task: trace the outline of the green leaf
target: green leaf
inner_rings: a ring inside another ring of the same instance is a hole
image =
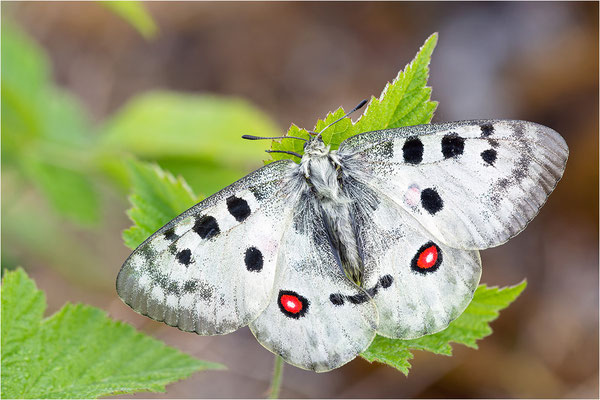
[[[404,68],[392,82],[388,83],[378,99],[373,98],[363,116],[356,124],[357,133],[429,123],[437,106],[437,102],[430,101],[431,93],[431,88],[426,86],[429,75],[429,65],[432,53],[437,43],[438,36],[435,32],[426,41],[417,54],[414,60]]]
[[[135,97],[120,110],[105,124],[103,141],[104,152],[118,158],[121,153],[132,154],[139,159],[155,162],[176,174],[181,174],[197,191],[210,194],[244,175],[261,164],[263,143],[241,139],[242,134],[251,134],[267,136],[278,136],[282,133],[268,116],[244,100],[212,95],[196,95],[162,91],[148,93]],[[194,165],[201,165],[211,178],[207,180],[194,172]],[[116,168],[114,163],[111,167],[115,175]]]
[[[51,82],[48,62],[43,51],[23,33],[12,25],[2,25],[2,96],[1,100],[2,168],[17,171],[21,179],[35,185],[60,214],[82,224],[90,224],[99,221],[100,206],[94,180],[90,176],[94,171],[91,161],[93,152],[92,139],[88,135],[90,128],[85,112],[76,100]]]
[[[163,391],[166,384],[184,378],[197,371],[209,369],[224,369],[222,365],[195,359],[150,337],[135,331],[134,327],[109,319],[104,311],[90,306],[68,304],[47,319],[41,319],[46,306],[44,294],[36,288],[34,283],[21,268],[5,274],[2,285],[2,349],[1,398],[88,398],[141,391]]]
[[[144,5],[137,1],[99,1],[102,5],[113,12],[118,15],[134,27],[140,34],[146,38],[151,38],[155,36],[157,31],[157,27],[152,17],[145,8]]]
[[[134,249],[153,233],[172,219],[199,201],[197,197],[181,177],[176,178],[156,165],[130,160],[128,164],[132,177],[133,189],[129,199],[132,206],[127,213],[134,225],[123,232],[123,239],[129,248]]]
[[[86,174],[71,168],[65,168],[59,165],[55,165],[46,162],[29,159],[24,163],[28,175],[39,189],[52,204],[59,213],[80,223],[91,225],[99,220],[99,211],[100,207],[98,195],[93,185]]]
[[[410,365],[409,360],[413,358],[412,350],[423,350],[448,356],[452,354],[451,343],[458,343],[477,349],[476,341],[481,339],[491,334],[492,330],[488,324],[499,316],[499,311],[507,307],[519,296],[526,286],[526,280],[517,285],[503,288],[488,287],[484,283],[478,287],[472,301],[464,312],[443,331],[416,339],[408,340],[390,339],[377,335],[371,345],[361,356],[370,362],[377,361],[391,366],[408,375]]]
[[[323,141],[333,149],[337,149],[341,143],[348,138],[357,134],[371,131],[429,123],[437,106],[437,102],[431,101],[431,88],[426,86],[429,75],[429,65],[432,53],[437,43],[437,33],[433,33],[426,41],[417,54],[414,60],[405,67],[392,82],[387,84],[379,98],[373,97],[363,115],[354,125],[349,116],[327,128],[322,135]],[[293,151],[303,154],[302,142],[295,140],[282,140],[278,142],[273,142],[271,149]],[[314,131],[318,132],[345,114],[344,108],[340,108],[334,112],[327,115],[325,119],[317,121]],[[298,161],[297,157],[281,153],[271,153],[272,160],[265,162],[286,158]],[[295,136],[300,129],[293,125],[286,135]]]

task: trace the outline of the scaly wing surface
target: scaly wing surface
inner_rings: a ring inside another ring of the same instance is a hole
[[[278,161],[263,167],[194,206],[164,226],[138,247],[125,262],[117,278],[117,292],[124,302],[140,313],[185,331],[192,331],[204,335],[228,333],[248,324],[262,312],[270,300],[276,273],[276,262],[286,221],[291,218],[293,205],[287,202],[286,186],[290,169],[297,165],[290,161]]]
[[[336,368],[352,360],[372,342],[377,328],[377,311],[368,294],[348,279],[342,271],[335,257],[326,232],[319,206],[310,199],[310,194],[305,193],[299,203],[293,221],[284,234],[281,244],[285,251],[280,251],[277,262],[278,270],[273,292],[268,305],[262,314],[250,324],[250,328],[260,343],[273,352],[280,355],[289,363],[304,369],[322,372]]]
[[[448,324],[462,313],[471,300],[481,275],[481,264],[478,251],[457,249],[447,246],[438,240],[390,198],[363,182],[346,177],[344,181],[345,190],[351,198],[357,199],[352,206],[359,245],[364,263],[363,287],[375,302],[379,315],[379,325],[377,331],[380,335],[393,338],[410,339],[437,332],[446,328]]]
[[[502,244],[525,228],[537,213],[563,174],[568,155],[567,145],[558,132],[541,125],[524,121],[496,120],[478,120],[416,126],[365,133],[349,138],[340,146],[339,155],[349,169],[356,172],[356,177],[366,181],[401,207],[442,243],[455,248],[482,249]]]

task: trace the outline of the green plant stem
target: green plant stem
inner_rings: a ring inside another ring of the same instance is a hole
[[[268,398],[271,399],[278,399],[280,391],[282,380],[283,364],[283,360],[280,356],[276,355],[275,357],[274,368]]]

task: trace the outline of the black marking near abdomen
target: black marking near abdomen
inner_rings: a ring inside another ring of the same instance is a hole
[[[365,302],[374,297],[378,293],[380,288],[385,289],[389,288],[393,282],[393,277],[388,274],[381,277],[375,286],[366,290],[366,293],[360,292],[354,295],[343,295],[339,293],[334,293],[330,295],[330,300],[335,306],[340,306],[344,304],[344,300],[346,300],[353,304],[360,304]]]
[[[249,206],[246,200],[239,198],[235,196],[229,196],[226,201],[228,210],[231,215],[239,222],[243,221],[250,215],[251,211]]]
[[[359,293],[349,296],[345,296],[345,297],[350,303],[355,304],[361,304],[369,300],[370,298],[367,294],[363,292],[359,292]]]
[[[219,226],[215,218],[211,216],[205,215],[196,220],[193,230],[203,239],[209,239],[215,236],[220,233]]]
[[[461,137],[456,134],[451,134],[443,137],[441,143],[442,148],[441,148],[443,155],[446,159],[459,156],[459,155],[463,154],[464,149],[464,145],[465,139]]]
[[[259,272],[262,270],[264,261],[262,253],[255,247],[251,247],[246,250],[244,259],[247,270],[253,272]]]
[[[434,272],[440,267],[443,259],[441,250],[439,246],[433,242],[429,241],[419,248],[419,249],[415,254],[411,262],[410,266],[413,271],[422,274],[426,274]]]
[[[410,138],[406,140],[403,146],[403,155],[405,163],[414,164],[418,164],[422,162],[423,158],[423,154],[424,148],[423,144],[420,139],[416,138]]]
[[[421,203],[423,208],[432,215],[440,211],[443,207],[443,201],[436,190],[431,188],[425,188],[421,193]]]
[[[344,296],[338,293],[334,293],[330,295],[330,300],[334,305],[339,306],[343,305],[344,303]]]
[[[480,154],[483,160],[484,161],[489,165],[493,165],[497,158],[497,154],[496,150],[492,149],[489,149],[484,151]]]

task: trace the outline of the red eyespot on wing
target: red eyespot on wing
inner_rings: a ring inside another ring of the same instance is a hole
[[[278,305],[280,309],[283,314],[291,318],[297,319],[305,315],[308,310],[309,302],[307,299],[295,292],[291,291],[287,291],[281,290],[278,297]]]
[[[287,311],[295,314],[301,311],[302,309],[302,304],[296,296],[290,295],[285,295],[283,296],[282,296],[280,301],[282,305]]]
[[[437,261],[438,256],[437,247],[433,245],[429,247],[422,251],[418,258],[417,262],[417,266],[420,268],[427,269],[433,267]]]
[[[416,253],[413,258],[411,262],[411,269],[416,272],[423,274],[434,272],[438,269],[442,262],[442,252],[440,248],[434,243],[430,241],[422,246]]]

